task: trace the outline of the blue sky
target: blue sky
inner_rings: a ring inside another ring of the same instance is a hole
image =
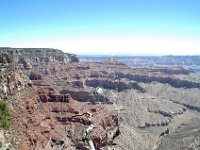
[[[1,0],[0,3],[0,46],[19,47],[45,47],[58,48],[68,52],[80,54],[120,54],[143,55],[157,55],[172,54],[187,55],[200,54],[200,0]]]

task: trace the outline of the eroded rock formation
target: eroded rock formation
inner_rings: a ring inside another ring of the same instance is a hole
[[[0,52],[1,71],[0,78],[0,82],[1,98],[7,98],[13,112],[14,128],[17,133],[13,134],[21,145],[18,145],[18,149],[68,149],[76,149],[87,150],[92,147],[98,150],[103,149],[115,148],[120,150],[133,149],[149,150],[159,148],[159,140],[169,136],[186,122],[193,118],[198,117],[200,105],[199,101],[200,83],[197,76],[195,82],[192,77],[192,71],[181,67],[160,67],[138,68],[130,68],[123,63],[115,61],[109,61],[102,63],[86,63],[79,62],[76,56],[69,54],[65,54],[59,50],[51,49],[19,49],[7,48]],[[91,123],[91,116],[81,114],[92,114],[93,118]],[[89,133],[90,137],[85,133]]]
[[[21,134],[12,135],[18,137],[19,143],[23,143],[22,145],[18,145],[18,149],[32,149],[61,148],[76,148],[87,149],[87,145],[84,140],[84,132],[87,128],[89,124],[88,118],[80,117],[75,118],[72,116],[86,112],[90,112],[93,113],[95,129],[91,131],[91,139],[94,144],[95,149],[99,149],[108,145],[108,144],[111,139],[107,137],[107,131],[115,133],[116,128],[119,129],[117,118],[109,117],[110,116],[117,116],[113,112],[99,105],[88,105],[87,103],[79,102],[77,100],[81,101],[76,95],[77,94],[87,102],[91,101],[95,101],[96,96],[94,93],[91,100],[89,97],[90,91],[84,90],[83,94],[79,89],[76,94],[71,91],[67,91],[63,92],[64,88],[61,86],[75,87],[80,88],[80,84],[74,83],[71,85],[64,80],[72,82],[72,78],[81,79],[82,77],[75,73],[68,75],[67,69],[73,71],[76,67],[74,63],[79,61],[74,55],[69,54],[65,54],[58,50],[50,49],[17,49],[7,48],[0,54],[1,69],[0,82],[1,97],[9,99],[12,103],[13,118],[14,122],[19,122],[20,124],[15,123],[14,129]],[[108,124],[101,124],[98,120],[102,122],[111,122]],[[85,69],[84,67],[76,66],[80,69]],[[84,98],[84,93],[86,93]]]

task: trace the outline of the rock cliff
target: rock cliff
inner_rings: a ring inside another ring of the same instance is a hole
[[[33,67],[34,66],[44,65],[57,64],[67,64],[73,62],[78,62],[79,60],[75,55],[71,54],[64,53],[60,50],[56,49],[42,48],[0,48],[0,51],[4,52],[0,55],[0,60],[2,57],[2,60],[0,62],[5,62],[5,61],[9,62],[11,61],[22,66],[26,69],[29,69]]]
[[[109,61],[101,63],[88,62],[78,62],[78,58],[74,55],[66,54],[59,50],[53,49],[26,49],[0,48],[0,55],[1,72],[0,77],[0,95],[9,105],[11,110],[14,123],[11,142],[15,138],[15,145],[14,149],[24,150],[45,149],[76,149],[87,150],[93,147],[97,150],[104,149],[110,149],[125,150],[130,149],[153,150],[157,148],[163,149],[166,143],[174,143],[164,137],[175,137],[182,134],[173,134],[178,128],[183,128],[180,132],[184,131],[184,124],[188,122],[192,119],[196,120],[200,119],[199,115],[200,107],[199,97],[200,87],[200,75],[195,74],[195,78],[192,70],[181,67],[160,67],[130,68],[123,63],[113,61]],[[196,134],[196,125],[194,128]],[[199,126],[199,122],[195,122]]]
[[[19,67],[19,66],[15,64],[11,56],[7,53],[1,51],[0,54],[0,98],[4,99],[8,97],[7,96],[16,94],[18,91],[22,90],[27,86],[31,86],[31,82],[29,79],[23,72]]]
[[[10,103],[14,123],[13,128],[17,133],[12,135],[18,143],[24,143],[22,144],[15,145],[15,149],[27,149],[25,150],[34,149],[59,148],[88,149],[87,139],[85,136],[85,131],[91,123],[87,116],[79,117],[79,115],[88,112],[92,113],[94,120],[92,124],[96,127],[91,132],[91,139],[96,150],[111,144],[115,137],[119,135],[118,118],[114,112],[99,105],[89,105],[84,102],[92,101],[89,96],[91,93],[86,90],[82,93],[79,89],[77,92],[78,97],[70,90],[63,92],[65,88],[61,86],[65,85],[69,89],[73,89],[73,85],[69,85],[72,83],[77,86],[72,79],[73,77],[78,78],[77,74],[68,75],[68,71],[79,67],[75,64],[80,60],[74,55],[70,54],[66,54],[59,50],[53,49],[42,49],[38,48],[34,49],[6,48],[1,48],[0,55],[0,61],[1,65],[0,72],[0,98],[3,98],[5,101]],[[80,101],[81,97],[85,99],[84,101]],[[93,101],[95,101],[95,95],[93,95]],[[108,132],[111,136],[107,136]],[[83,96],[85,91],[85,97]]]

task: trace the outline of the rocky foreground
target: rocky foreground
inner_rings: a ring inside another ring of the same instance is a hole
[[[7,102],[12,112],[13,125],[10,130],[2,130],[0,138],[2,138],[3,144],[7,143],[11,149],[27,150],[38,149],[79,149],[83,150],[94,149],[98,150],[103,149],[112,149],[127,150],[136,149],[140,150],[167,149],[199,149],[199,130],[200,95],[200,75],[194,74],[192,70],[181,67],[153,67],[132,69],[123,64],[116,61],[100,62],[96,63],[88,62],[79,62],[78,58],[74,55],[66,54],[59,50],[53,49],[26,49],[0,48],[0,98]]]

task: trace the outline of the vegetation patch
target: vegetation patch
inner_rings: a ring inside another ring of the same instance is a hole
[[[0,128],[7,129],[9,129],[10,128],[12,124],[11,113],[5,101],[1,100],[0,101]]]

